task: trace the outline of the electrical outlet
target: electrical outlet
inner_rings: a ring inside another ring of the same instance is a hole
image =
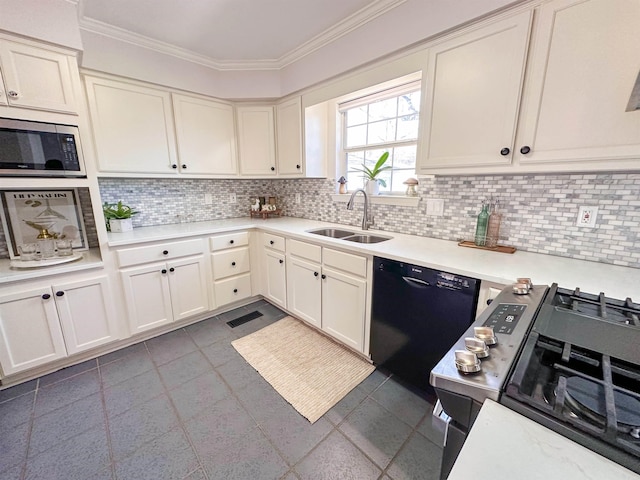
[[[234,204],[238,203],[237,202],[236,192],[231,192],[230,194],[229,192],[229,203]]]
[[[213,201],[212,194],[208,193],[205,193],[204,196],[204,205],[213,205]]]
[[[580,227],[595,227],[598,209],[598,207],[588,206],[580,206],[578,215],[576,225]]]
[[[444,199],[427,199],[426,204],[426,214],[433,216],[444,216]]]
[[[301,202],[301,195],[300,193],[296,193],[295,196],[295,202],[296,204],[300,204]]]

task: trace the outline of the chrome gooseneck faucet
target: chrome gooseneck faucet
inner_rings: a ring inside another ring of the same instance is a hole
[[[369,204],[369,199],[367,193],[362,189],[356,189],[352,194],[347,204],[346,208],[349,210],[353,210],[355,199],[356,194],[361,191],[364,196],[364,209],[362,223],[362,230],[368,230],[369,227],[373,225],[374,221],[373,216],[369,214],[370,205]]]

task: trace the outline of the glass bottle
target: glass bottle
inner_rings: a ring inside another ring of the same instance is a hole
[[[501,226],[502,214],[498,210],[499,201],[497,199],[493,205],[489,216],[488,223],[486,241],[486,246],[493,248],[497,247],[499,238],[500,226]]]
[[[478,246],[485,246],[486,242],[486,238],[489,214],[488,209],[488,205],[484,200],[482,203],[482,209],[480,213],[477,218],[477,222],[475,236],[475,244]]]
[[[39,247],[40,253],[42,258],[49,258],[55,256],[55,240],[54,236],[49,233],[47,229],[42,229],[37,237],[37,242]]]

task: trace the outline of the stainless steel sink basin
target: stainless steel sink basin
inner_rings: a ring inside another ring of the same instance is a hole
[[[346,237],[351,236],[356,234],[356,232],[345,230],[330,228],[324,228],[326,229],[311,230],[307,232],[310,233],[325,236],[333,238],[336,238],[340,239]]]
[[[364,234],[355,234],[357,235],[352,235],[341,239],[352,242],[367,244],[379,243],[388,240],[393,237],[388,237],[376,235]]]

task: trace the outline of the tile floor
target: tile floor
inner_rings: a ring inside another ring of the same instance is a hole
[[[143,479],[225,479],[372,479],[393,480],[438,479],[441,451],[429,438],[436,438],[431,428],[431,404],[377,370],[312,426],[288,404],[235,352],[230,342],[284,317],[285,313],[264,301],[255,303],[0,392],[0,476],[3,480],[32,479],[62,480]],[[231,330],[225,322],[258,309],[264,316]]]

